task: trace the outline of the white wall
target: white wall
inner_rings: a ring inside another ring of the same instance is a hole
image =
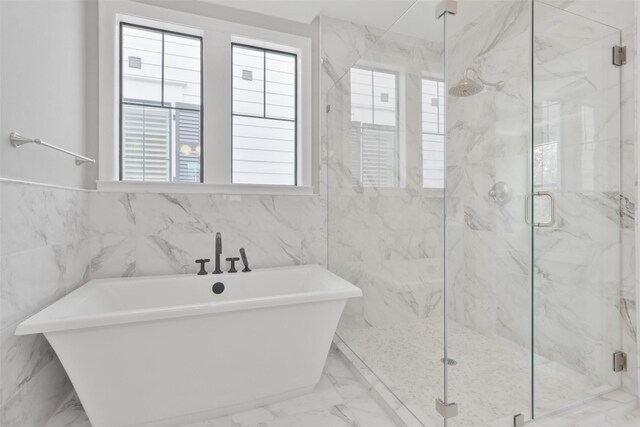
[[[74,187],[93,188],[97,170],[95,165],[75,166],[73,158],[58,152],[34,145],[15,150],[8,141],[8,132],[16,131],[28,137],[36,137],[80,154],[95,156],[97,152],[97,10],[96,0],[52,0],[48,1],[24,0],[7,0],[1,2],[2,11],[0,24],[1,90],[0,108],[3,113],[1,119],[0,151],[3,178],[8,178]]]

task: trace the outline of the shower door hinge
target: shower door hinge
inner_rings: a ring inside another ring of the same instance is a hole
[[[627,60],[626,55],[626,46],[617,46],[617,45],[613,47],[613,65],[620,66],[625,65]]]
[[[331,106],[332,105],[328,104],[326,106],[326,111],[327,113],[330,112],[331,108]]]
[[[618,351],[613,354],[613,371],[616,372],[626,372],[627,370],[627,356],[626,352]]]
[[[436,401],[436,410],[442,417],[446,419],[454,417],[458,415],[458,407],[457,403],[453,402],[448,404],[444,403],[439,397]]]
[[[442,0],[436,7],[436,19],[438,19],[446,13],[454,15],[458,12],[457,11],[458,5],[456,0]]]
[[[520,413],[520,414],[515,415],[513,419],[513,427],[523,427],[525,424],[525,420],[524,415]]]

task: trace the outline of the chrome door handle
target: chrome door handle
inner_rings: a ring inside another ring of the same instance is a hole
[[[525,201],[525,221],[528,225],[532,225],[535,227],[551,227],[555,225],[556,221],[557,214],[557,210],[554,193],[549,191],[538,191],[536,192],[530,193],[526,196]],[[531,199],[532,201],[534,197],[539,197],[541,196],[545,196],[549,197],[550,201],[550,220],[547,222],[537,222],[532,224],[530,216]]]

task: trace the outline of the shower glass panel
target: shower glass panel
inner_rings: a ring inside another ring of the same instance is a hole
[[[452,360],[447,372],[447,401],[458,403],[460,414],[446,421],[446,426],[511,426],[516,413],[531,419],[531,243],[531,228],[524,219],[525,202],[530,191],[529,158],[531,135],[531,1],[503,0],[494,1],[460,0],[457,14],[446,16],[447,100],[446,273],[447,299],[446,307],[447,357]]]
[[[326,181],[328,212],[328,268],[363,289],[364,297],[348,304],[338,328],[338,346],[367,367],[395,409],[425,426],[512,426],[516,415],[526,420],[540,417],[620,387],[621,375],[612,372],[612,353],[621,349],[620,284],[620,111],[621,69],[612,64],[612,47],[622,42],[619,30],[535,0],[459,0],[456,13],[435,18],[437,1],[416,1],[392,28],[382,31],[351,23],[333,22],[326,27],[340,39],[347,37],[357,49],[324,60],[327,111],[325,126],[327,149],[322,178]],[[458,415],[444,418],[436,409],[436,399],[457,405]]]
[[[533,222],[550,224],[534,228],[534,381],[536,417],[620,387],[621,375],[612,371],[612,354],[621,348],[621,318],[618,310],[620,294],[620,116],[620,68],[612,64],[612,47],[621,43],[619,30],[540,2],[534,2],[534,92],[532,169],[533,183],[534,200]]]
[[[428,427],[442,424],[442,418],[435,410],[435,400],[442,397],[444,386],[442,357],[443,339],[443,293],[444,217],[443,209],[444,165],[444,98],[443,21],[435,18],[436,1],[418,1],[386,32],[350,23],[343,29],[335,22],[328,31],[348,31],[358,46],[367,46],[365,53],[337,64],[335,60],[325,62],[325,67],[339,68],[342,76],[327,93],[326,131],[327,135],[328,261],[331,270],[360,287],[365,295],[361,299],[349,303],[338,327],[338,337],[370,370],[380,380],[375,387],[385,387],[404,407],[394,407]]]

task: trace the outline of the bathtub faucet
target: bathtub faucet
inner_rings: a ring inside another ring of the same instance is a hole
[[[221,233],[217,231],[215,241],[215,269],[212,274],[220,274],[223,272],[220,268],[220,259],[222,252],[222,242]]]

